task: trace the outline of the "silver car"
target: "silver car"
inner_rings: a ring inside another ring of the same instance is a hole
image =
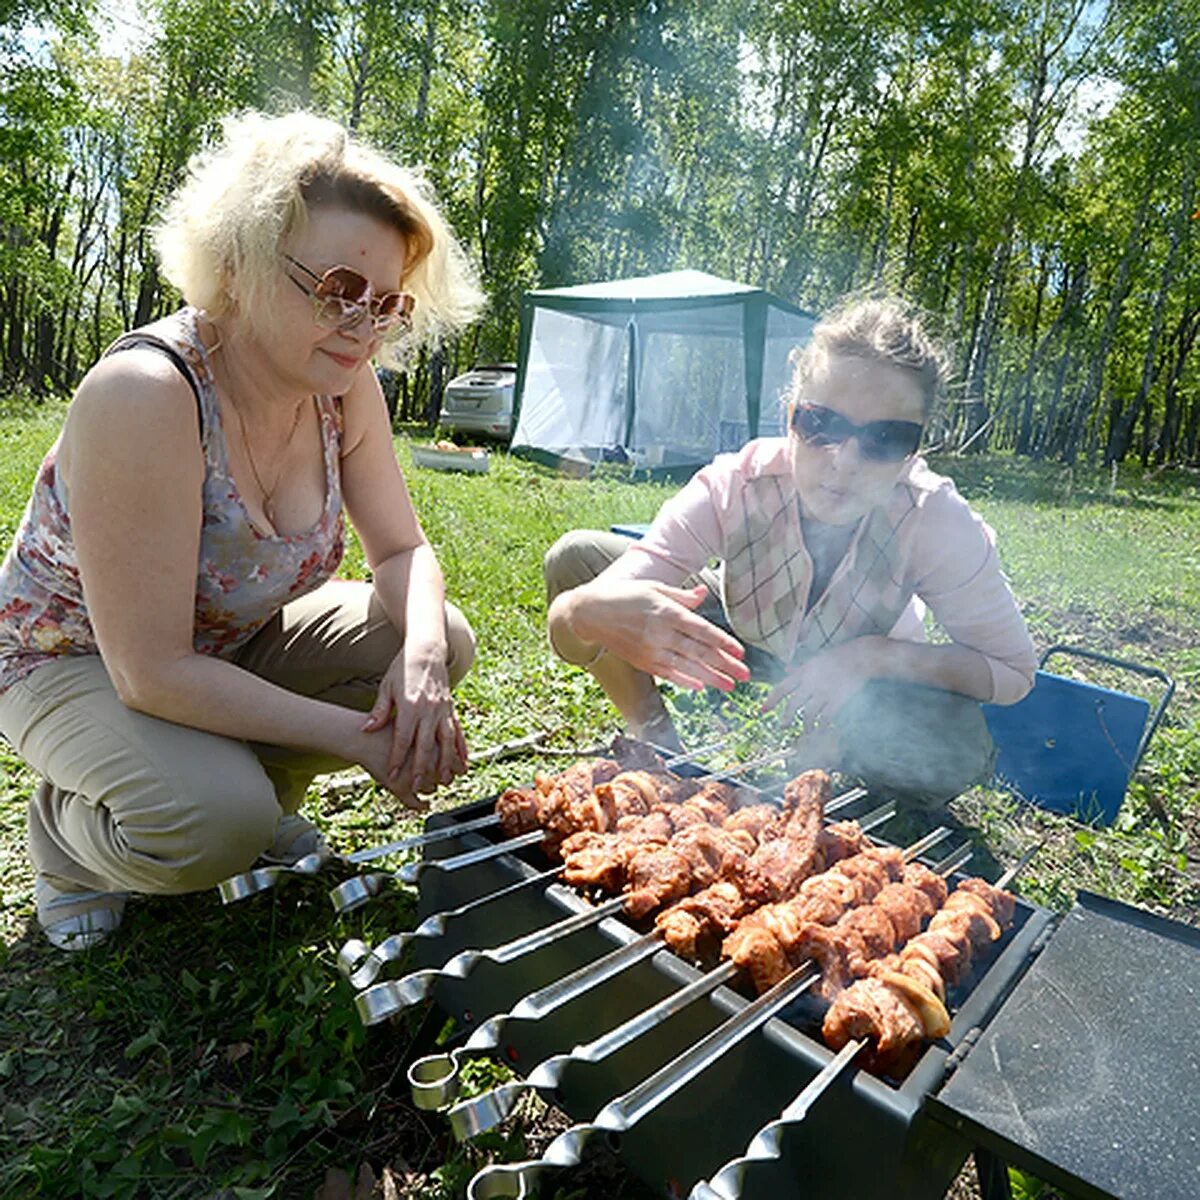
[[[445,389],[439,416],[439,426],[449,431],[484,435],[508,441],[512,433],[516,364],[481,364],[451,380]]]

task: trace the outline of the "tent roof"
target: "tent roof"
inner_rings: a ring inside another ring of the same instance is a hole
[[[534,297],[569,297],[624,300],[666,299],[724,296],[753,292],[759,289],[720,278],[701,271],[680,270],[663,273],[617,280],[538,290],[530,293]]]
[[[801,310],[759,288],[723,279],[701,271],[681,270],[645,276],[526,292],[526,298],[538,304],[545,303],[552,307],[561,302],[563,307],[574,307],[576,301],[591,309],[598,304],[619,306],[645,302],[672,303],[695,301],[737,300],[753,295],[765,295],[772,304],[796,312]]]

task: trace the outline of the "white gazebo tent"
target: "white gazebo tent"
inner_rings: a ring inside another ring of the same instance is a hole
[[[761,289],[688,270],[622,280],[529,292],[523,297],[516,391],[517,420],[512,442],[514,452],[548,462],[582,465],[614,460],[652,469],[692,470],[753,437],[781,432],[781,398],[789,377],[789,354],[808,340],[814,321],[811,314]]]

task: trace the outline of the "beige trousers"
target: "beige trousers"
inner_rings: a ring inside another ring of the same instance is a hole
[[[272,843],[279,816],[297,810],[314,775],[351,765],[328,756],[223,737],[133,711],[121,702],[98,655],[62,658],[44,665],[0,695],[0,731],[45,781],[30,799],[28,835],[32,865],[60,889],[178,893],[205,889],[246,868]],[[232,657],[238,665],[293,692],[360,710],[371,707],[380,678],[403,644],[368,583],[332,581],[288,605]],[[474,635],[461,611],[447,603],[448,666],[452,685],[464,676],[474,657]]]

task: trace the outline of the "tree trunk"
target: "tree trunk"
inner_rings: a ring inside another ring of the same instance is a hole
[[[1122,411],[1118,408],[1111,422],[1104,460],[1106,466],[1122,461],[1128,452],[1135,424],[1143,409],[1148,407],[1149,394],[1157,373],[1158,347],[1164,322],[1165,309],[1174,279],[1176,262],[1183,235],[1192,217],[1195,192],[1195,161],[1193,157],[1185,169],[1179,206],[1170,225],[1168,249],[1162,265],[1159,284],[1154,301],[1144,354],[1140,386],[1132,402]]]
[[[1112,285],[1103,326],[1084,382],[1076,396],[1068,438],[1063,450],[1064,461],[1071,465],[1076,461],[1085,430],[1100,395],[1108,358],[1129,287],[1130,274],[1141,247],[1143,229],[1155,180],[1153,172],[1147,172],[1146,184],[1138,203]]]

